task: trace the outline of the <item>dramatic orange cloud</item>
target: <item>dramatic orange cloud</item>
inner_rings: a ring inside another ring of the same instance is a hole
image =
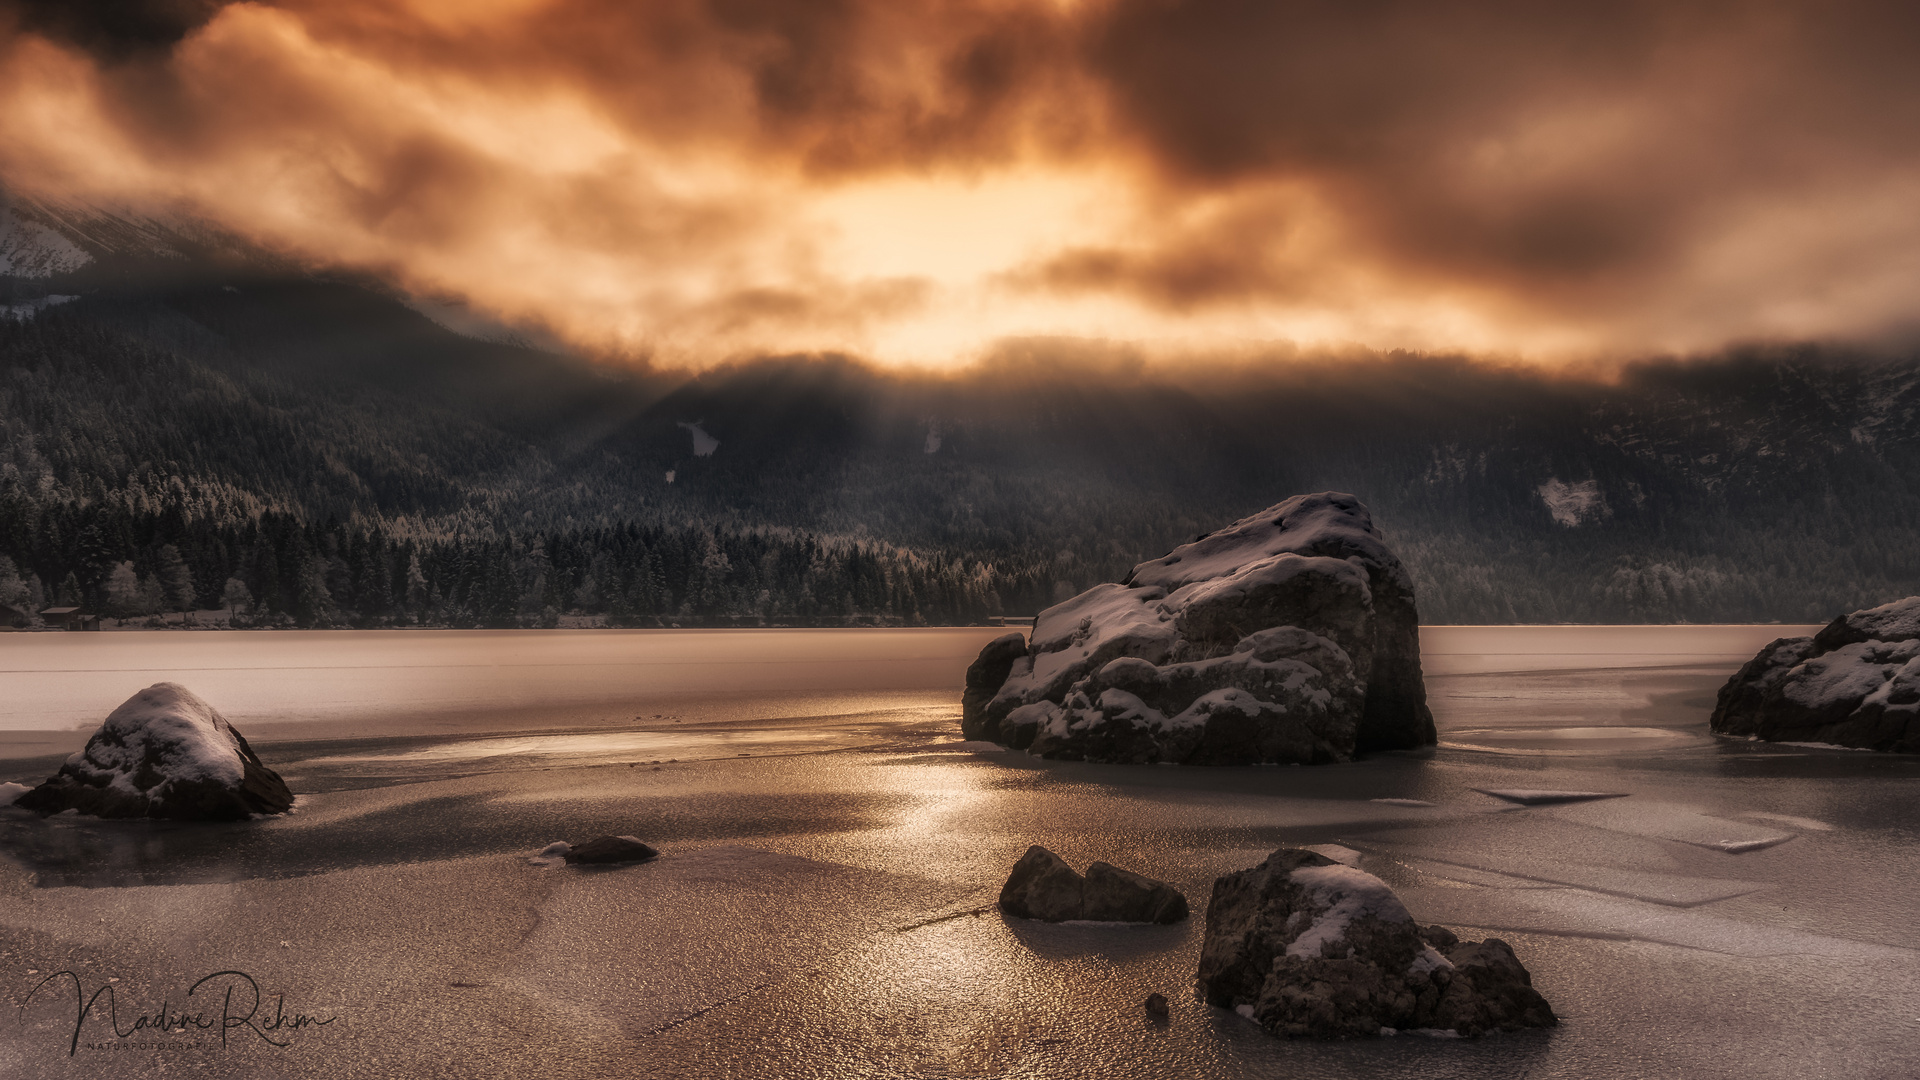
[[[1490,351],[1548,359],[1717,346],[1733,338],[1881,336],[1910,328],[1920,290],[1920,14],[1896,3],[1679,0],[1591,5],[1399,0],[807,0],[317,0],[224,4],[208,0],[16,0],[0,10],[0,182],[27,195],[185,212],[311,263],[371,269],[418,293],[454,297],[597,351],[695,365],[755,351],[844,350],[891,362],[947,365],[977,357],[1002,340],[1081,336],[1190,353],[1276,341]]]

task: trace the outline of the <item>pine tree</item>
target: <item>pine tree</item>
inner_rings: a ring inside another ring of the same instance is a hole
[[[192,574],[177,548],[172,544],[163,544],[155,555],[156,575],[161,589],[166,610],[177,611],[189,611],[195,609],[197,593]]]

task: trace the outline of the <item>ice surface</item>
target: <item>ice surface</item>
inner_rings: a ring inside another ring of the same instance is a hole
[[[1742,811],[1739,816],[1775,822],[1799,829],[1822,832],[1833,831],[1834,825],[1814,819],[1799,816],[1760,811]]]
[[[1452,852],[1420,858],[1401,845],[1381,848],[1397,861],[1421,871],[1480,884],[1520,885],[1530,883],[1570,886],[1669,906],[1690,907],[1746,895],[1768,886],[1760,882],[1696,876],[1574,862],[1562,856]],[[1513,880],[1493,883],[1473,877],[1472,870],[1498,874]]]
[[[112,692],[96,719],[136,688],[113,685],[127,668],[225,668],[256,637],[277,656],[256,710],[328,709],[345,700],[397,727],[423,700],[452,699],[466,724],[479,694],[643,696],[648,681],[706,675],[716,704],[685,708],[749,738],[789,727],[832,732],[791,757],[720,758],[658,773],[592,759],[431,757],[407,783],[303,792],[302,816],[210,830],[0,814],[0,946],[17,980],[27,969],[119,977],[125,1000],[150,1010],[207,971],[245,967],[290,1006],[347,1018],[287,1051],[194,1041],[166,1051],[62,1056],[73,1006],[14,1013],[0,1029],[0,1076],[196,1077],[325,1080],[350,1076],[751,1077],[1016,1076],[1032,1080],[1447,1080],[1528,1075],[1623,1080],[1724,1075],[1757,1080],[1910,1075],[1920,982],[1912,941],[1919,762],[1895,756],[1754,754],[1744,745],[1615,760],[1470,754],[1382,755],[1335,769],[1147,769],[949,752],[958,673],[998,627],[964,640],[937,632],[771,635],[524,634],[12,635],[16,658],[57,647],[68,695]],[[1359,849],[1419,921],[1508,939],[1567,1023],[1553,1031],[1460,1042],[1405,1038],[1331,1044],[1274,1038],[1189,994],[1204,921],[1154,928],[1016,926],[985,907],[1026,845],[1148,869],[1202,903],[1216,876],[1256,864],[1276,847],[1334,843]],[[1573,819],[1646,804],[1801,839],[1775,852],[1731,859],[1712,849]],[[549,839],[636,832],[673,853],[643,875],[557,873],[526,862]],[[783,683],[851,670],[900,641],[919,657],[952,640],[938,680],[865,668],[874,685],[831,698],[795,696]],[[1766,892],[1686,908],[1623,896],[1628,875],[1755,884]],[[1472,789],[1608,789],[1635,798],[1498,812]],[[570,737],[600,715],[636,722],[639,703],[602,714],[558,710],[484,733]],[[1653,676],[1639,684],[1643,709],[1711,695],[1742,656],[1697,685]],[[5,675],[8,716],[79,707],[17,673]],[[1458,860],[1522,871],[1574,859],[1599,873],[1583,888],[1456,866]],[[434,683],[388,682],[387,665],[410,677],[445,637],[473,655]],[[1631,628],[1650,655],[1719,634],[1721,628]],[[1148,1020],[1139,1004],[1154,991],[1171,998],[1171,1024]],[[851,642],[844,657],[794,651],[794,643]],[[746,654],[671,651],[725,637]],[[283,750],[236,717],[271,766]],[[1537,683],[1505,681],[1517,715]],[[441,718],[434,741],[477,732]],[[610,646],[647,651],[601,665]],[[1830,820],[1827,831],[1779,818]]]
[[[1747,957],[1792,956],[1913,964],[1915,951],[1782,927],[1761,928],[1749,921],[1715,915],[1711,907],[1687,909],[1645,903],[1573,889],[1541,889],[1535,890],[1412,888],[1399,890],[1404,901],[1423,921],[1500,932],[1534,932],[1645,941]]]
[[[1734,854],[1771,847],[1792,839],[1792,834],[1706,815],[1692,807],[1662,802],[1635,800],[1631,802],[1608,802],[1552,807],[1542,812],[1568,820],[1628,834],[1689,844]]]

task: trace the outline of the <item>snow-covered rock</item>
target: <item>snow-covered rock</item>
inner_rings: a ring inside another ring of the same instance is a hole
[[[1387,885],[1374,876],[1311,851],[1282,848],[1256,867],[1218,878],[1208,907],[1198,976],[1210,1004],[1236,1010],[1276,1034],[1294,1037],[1359,1038],[1406,1030],[1449,1031],[1463,1036],[1557,1024],[1557,1018],[1509,947],[1497,938],[1469,944],[1439,926],[1419,927]]]
[[[1920,753],[1920,597],[1912,597],[1839,617],[1813,637],[1779,638],[1765,647],[1722,687],[1709,725],[1717,733],[1776,741],[1820,743],[1885,751]]]
[[[159,683],[139,692],[111,713],[81,751],[69,757],[57,774],[19,798],[14,805],[48,814],[70,810],[106,818],[148,817],[194,820],[242,820],[254,814],[275,814],[290,810],[294,797],[280,776],[262,763],[243,737],[216,710],[183,687],[173,683]]]
[[[1126,582],[1098,586],[1040,613],[1029,641],[1012,634],[989,642],[967,674],[962,727],[967,738],[997,741],[1045,757],[1099,761],[1213,764],[1337,762],[1363,751],[1431,745],[1436,739],[1420,669],[1417,614],[1410,577],[1373,526],[1366,508],[1350,494],[1322,493],[1296,497],[1134,568]]]
[[[1187,919],[1189,912],[1185,896],[1169,885],[1096,860],[1083,877],[1048,849],[1035,845],[1017,862],[1001,892],[998,903],[1003,911],[1015,917],[1054,922],[1077,920],[1107,922],[1172,923]]]

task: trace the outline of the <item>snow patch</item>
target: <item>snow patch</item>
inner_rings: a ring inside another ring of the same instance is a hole
[[[670,485],[675,482],[676,474],[676,470],[666,470],[664,474],[664,482]]]
[[[1290,880],[1305,891],[1308,907],[1314,910],[1311,921],[1287,947],[1286,955],[1304,958],[1321,957],[1325,946],[1344,944],[1349,927],[1357,919],[1370,916],[1389,922],[1410,923],[1413,918],[1387,885],[1377,877],[1349,866],[1336,865],[1302,867],[1291,872]]]
[[[703,421],[678,422],[677,426],[689,432],[692,439],[692,452],[697,457],[708,457],[713,455],[720,445],[720,441],[703,429]]]
[[[1599,521],[1611,516],[1611,512],[1599,488],[1597,480],[1590,479],[1569,484],[1556,478],[1550,478],[1535,489],[1557,524],[1566,527],[1574,527]]]
[[[0,218],[0,275],[30,278],[46,278],[80,269],[92,261],[91,256],[59,232],[10,211]]]
[[[31,319],[39,312],[47,308],[79,299],[78,295],[67,295],[55,294],[32,300],[0,305],[0,316],[23,321]]]
[[[1357,867],[1363,858],[1362,853],[1351,848],[1338,844],[1330,844],[1308,845],[1303,850],[1313,851],[1346,866]]]
[[[23,795],[32,790],[29,786],[17,783],[0,783],[0,806],[10,806]]]
[[[940,432],[937,421],[929,420],[924,445],[924,454],[932,455],[939,452],[943,444],[943,438]]]

